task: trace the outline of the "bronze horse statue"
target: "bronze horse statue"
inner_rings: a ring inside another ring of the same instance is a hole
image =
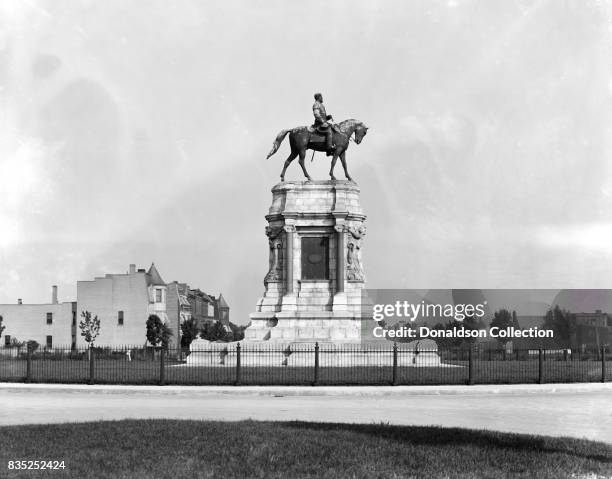
[[[304,162],[307,148],[317,151],[326,152],[326,147],[325,136],[320,134],[313,128],[302,126],[290,129],[283,130],[278,134],[266,159],[270,158],[278,149],[288,132],[291,152],[285,162],[280,177],[283,182],[287,168],[295,158],[299,155],[299,163],[306,178],[310,181],[312,180],[307,171]],[[368,129],[366,125],[359,121],[354,119],[348,119],[333,126],[333,143],[335,146],[333,150],[333,156],[329,173],[332,180],[337,180],[333,173],[338,157],[340,158],[347,180],[352,181],[347,169],[345,155],[352,134],[354,133],[354,140],[356,144],[360,144]]]

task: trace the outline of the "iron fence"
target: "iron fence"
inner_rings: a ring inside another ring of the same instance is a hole
[[[118,384],[235,385],[423,385],[600,382],[610,381],[612,375],[612,357],[605,348],[585,350],[551,350],[539,349],[506,351],[471,348],[448,348],[414,351],[395,344],[370,346],[364,345],[305,344],[281,347],[234,343],[211,343],[209,347],[194,352],[139,346],[76,348],[55,347],[48,350],[33,350],[26,348],[0,348],[0,381],[8,382]]]

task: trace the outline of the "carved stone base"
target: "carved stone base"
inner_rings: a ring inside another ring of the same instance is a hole
[[[365,281],[361,256],[361,248],[365,235],[364,216],[360,203],[360,189],[355,183],[346,181],[281,182],[272,188],[272,204],[266,217],[267,223],[265,231],[269,241],[268,271],[264,279],[265,290],[251,317],[251,325],[245,332],[247,341],[285,342],[290,341],[351,342],[360,340],[361,294]]]
[[[304,339],[299,341],[274,341],[270,342],[254,341],[241,342],[240,367],[315,367],[315,340]],[[383,342],[364,344],[342,338],[333,341],[319,342],[319,367],[353,367],[358,366],[393,367],[392,344]],[[217,343],[199,339],[192,342],[186,366],[197,367],[237,367],[237,342]],[[401,367],[459,367],[441,363],[435,342],[429,340],[398,344],[397,364]]]
[[[349,342],[359,342],[361,338],[361,324],[360,320],[348,315],[344,315],[329,311],[312,312],[280,312],[272,316],[256,313],[251,314],[251,326],[245,330],[245,341],[262,341],[268,344],[305,341],[318,342],[332,342],[336,341]]]

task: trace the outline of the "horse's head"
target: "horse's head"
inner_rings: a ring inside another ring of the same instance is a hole
[[[356,126],[354,134],[355,136],[355,140],[354,140],[356,144],[360,144],[367,132],[368,128],[365,124],[359,122]]]

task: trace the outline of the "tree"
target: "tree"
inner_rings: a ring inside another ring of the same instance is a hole
[[[229,332],[226,328],[220,321],[206,321],[203,325],[200,334],[201,338],[211,342],[220,341],[227,342],[244,340],[245,335],[245,331],[249,325],[239,326],[229,321]]]
[[[516,318],[506,309],[501,309],[495,312],[492,320],[490,324],[491,327],[496,327],[500,329],[506,329],[510,327],[515,325]],[[505,345],[509,340],[508,338],[498,337],[497,340],[501,345]]]
[[[39,348],[39,344],[37,341],[33,340],[28,340],[26,344],[27,344],[27,347],[31,353],[33,353]]]
[[[466,316],[463,322],[466,329],[475,330],[485,329],[486,325],[483,319],[478,318],[474,314],[470,315],[466,315]],[[477,338],[472,338],[471,342],[475,342]]]
[[[551,329],[554,333],[554,337],[559,339],[558,343],[564,343],[559,345],[571,347],[573,341],[577,330],[577,326],[575,316],[570,311],[562,309],[557,305],[555,307],[548,310],[545,316],[543,324],[543,329]]]
[[[3,318],[0,314],[0,336],[1,338],[2,334],[6,327],[2,325],[3,321]]]
[[[455,320],[449,323],[449,329],[455,328],[458,330],[472,330],[470,331],[485,329],[485,324],[483,320],[477,318],[474,314],[466,316],[463,321]],[[478,341],[478,337],[471,336],[466,338],[454,338],[459,340],[457,345],[468,344],[473,344]]]
[[[437,323],[432,329],[440,331],[451,330],[461,331],[485,329],[485,324],[483,320],[477,318],[473,315],[466,315],[463,321],[455,320],[451,320],[444,323]],[[440,345],[446,347],[464,347],[475,343],[479,340],[477,337],[442,337],[436,338],[436,342]]]
[[[11,340],[10,347],[12,348],[16,348],[17,350],[17,355],[19,355],[21,351],[21,349],[26,343],[25,341],[21,341],[14,337]]]
[[[168,326],[156,315],[152,313],[149,317],[146,323],[146,337],[150,344],[154,347],[161,343],[163,348],[167,348],[172,332]]]
[[[181,347],[189,347],[192,341],[198,337],[199,331],[196,320],[192,318],[186,320],[181,323]]]
[[[516,328],[516,329],[520,329],[520,326],[517,318],[517,314],[515,310],[513,310],[512,313],[512,318],[513,322],[512,326]]]
[[[228,333],[220,321],[209,321],[204,324],[204,326],[200,335],[201,338],[210,341],[227,341],[233,339],[228,337],[229,335]]]
[[[216,321],[213,326],[212,330],[214,335],[217,339],[222,341],[226,340],[227,332],[225,328],[221,322],[220,321]]]
[[[86,342],[89,344],[90,348],[93,347],[95,340],[99,334],[100,330],[100,321],[97,315],[92,318],[90,311],[82,311],[81,316],[83,318],[79,323],[79,327],[81,330],[81,336],[83,336]]]
[[[233,335],[233,340],[236,341],[241,341],[244,339],[247,326],[240,326],[230,322],[229,325],[232,331]]]

